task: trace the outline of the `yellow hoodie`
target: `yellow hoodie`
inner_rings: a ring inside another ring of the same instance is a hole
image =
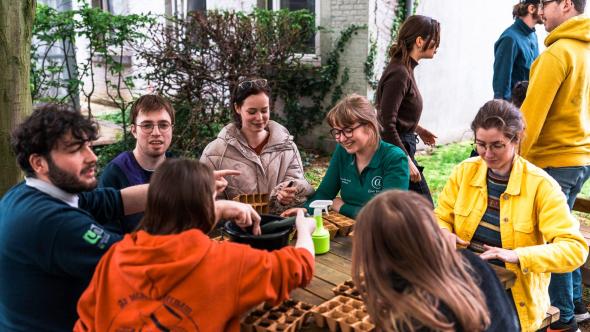
[[[542,53],[532,65],[527,95],[521,109],[526,125],[525,136],[521,145],[521,155],[539,167],[561,167],[590,165],[590,18],[584,14],[569,19],[553,30],[545,39],[546,51]]]

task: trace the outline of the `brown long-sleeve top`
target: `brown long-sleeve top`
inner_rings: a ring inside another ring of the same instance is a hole
[[[417,87],[414,76],[414,67],[419,64],[415,60],[411,59],[411,69],[408,69],[398,58],[393,58],[383,73],[379,82],[376,93],[376,104],[379,114],[379,121],[383,127],[382,136],[383,140],[399,147],[408,155],[399,135],[410,133],[415,131],[421,116],[423,105],[421,95]]]

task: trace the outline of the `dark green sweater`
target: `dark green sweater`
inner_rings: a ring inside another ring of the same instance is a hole
[[[309,209],[309,204],[315,200],[334,199],[339,192],[342,199],[345,203],[340,209],[340,213],[354,219],[359,211],[369,200],[382,191],[389,189],[398,189],[407,190],[409,182],[409,172],[407,156],[401,149],[394,145],[381,141],[377,150],[370,162],[359,175],[354,154],[348,154],[345,149],[338,145],[335,150],[326,173],[314,195],[310,197],[304,206]]]
[[[79,298],[88,285],[98,261],[111,245],[121,239],[120,235],[106,231],[101,224],[113,219],[123,217],[123,206],[119,190],[105,188],[79,194],[78,208],[69,205],[60,200],[27,185],[23,182],[10,189],[0,201],[0,331],[71,331],[77,318],[76,305]]]

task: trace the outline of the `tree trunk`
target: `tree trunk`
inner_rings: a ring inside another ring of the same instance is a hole
[[[32,30],[36,4],[35,0],[0,0],[0,195],[4,194],[8,189],[22,179],[22,174],[9,145],[9,135],[13,128],[31,113],[32,105],[29,81],[30,69],[30,54]]]

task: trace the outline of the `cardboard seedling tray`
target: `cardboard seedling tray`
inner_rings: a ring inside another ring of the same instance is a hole
[[[361,295],[359,291],[356,288],[353,281],[352,280],[348,280],[336,286],[332,289],[333,292],[336,296],[341,295],[350,297],[357,300],[362,301]]]
[[[254,193],[252,194],[245,194],[239,195],[233,198],[233,200],[251,205],[258,213],[263,214],[269,214],[269,205],[270,195],[267,193]]]
[[[323,214],[323,220],[327,221],[337,226],[338,230],[338,235],[342,236],[346,236],[350,234],[354,227],[355,222],[354,220],[339,213],[332,211],[328,214]]]
[[[346,296],[336,296],[336,297],[319,305],[311,310],[316,324],[319,328],[327,327],[331,332],[335,332],[339,331],[346,332],[375,331],[375,326],[368,314],[365,306],[363,302]]]
[[[267,304],[263,304],[252,311],[241,321],[241,331],[246,332],[252,332],[283,331],[292,332],[297,331],[301,328],[311,315],[310,311],[315,307],[307,303],[291,300],[287,300],[277,306],[273,307]]]

